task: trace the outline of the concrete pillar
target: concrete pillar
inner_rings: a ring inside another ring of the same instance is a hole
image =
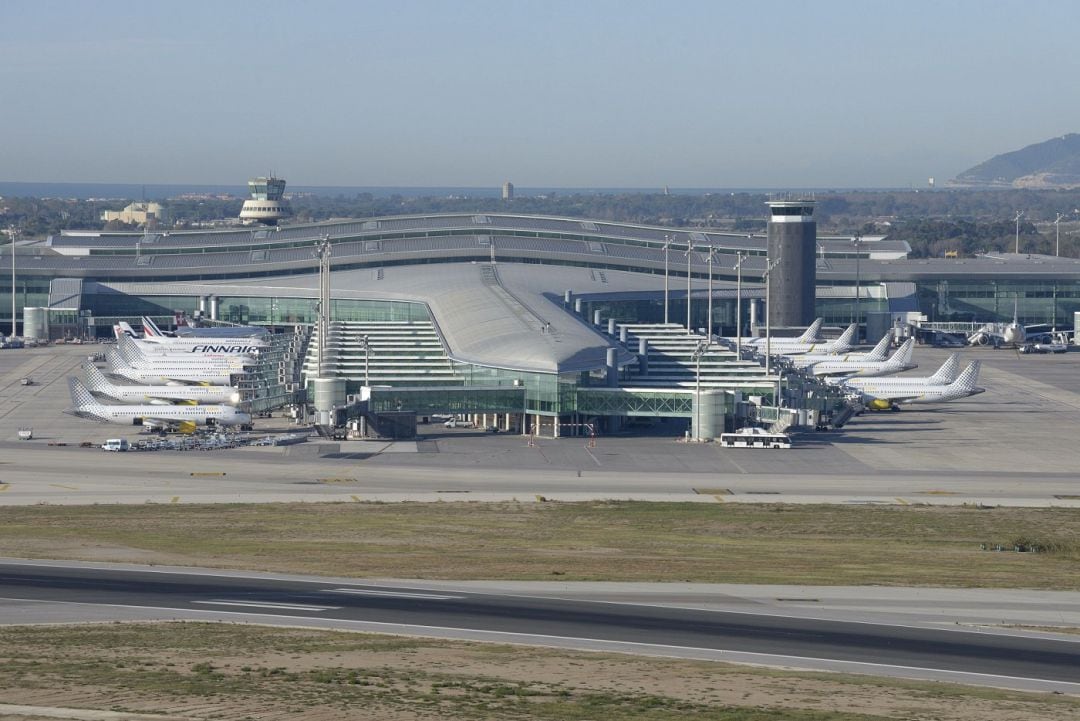
[[[644,374],[648,372],[648,342],[646,338],[639,338],[637,354],[640,372]]]
[[[602,316],[600,310],[595,310],[593,314],[593,324],[599,327],[602,323]]]
[[[618,384],[617,348],[608,348],[606,352],[606,382],[608,387],[616,387]]]
[[[616,322],[614,318],[609,318],[608,321],[607,333],[611,336],[614,336],[616,332]]]
[[[198,309],[201,314],[205,316],[207,312],[207,296],[199,296],[198,303]]]
[[[626,344],[628,343],[628,328],[625,324],[619,327],[619,339],[621,343]]]
[[[212,295],[208,297],[209,303],[209,309],[210,319],[214,320],[218,320],[218,298]]]
[[[567,289],[564,293],[564,304],[567,308],[571,306],[573,302],[573,294],[572,290]]]
[[[756,334],[758,324],[757,319],[757,307],[758,301],[755,299],[749,299],[749,315],[750,331],[752,335],[758,335]]]
[[[574,300],[574,311],[579,315],[583,315],[583,303],[582,299],[578,298]]]

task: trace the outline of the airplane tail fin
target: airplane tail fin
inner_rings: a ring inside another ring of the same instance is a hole
[[[134,341],[130,340],[125,340],[118,343],[117,349],[121,358],[129,364],[143,361],[147,358],[145,355]]]
[[[138,338],[137,334],[131,326],[125,321],[120,321],[116,324],[119,326],[121,332],[125,335],[132,338]]]
[[[853,323],[847,327],[843,333],[831,344],[831,352],[836,353],[843,353],[849,351],[853,346],[857,325]]]
[[[910,364],[913,352],[914,344],[914,338],[909,338],[898,348],[888,360],[891,365],[900,366],[906,366]]]
[[[109,348],[105,353],[106,362],[110,371],[115,371],[126,366],[118,349],[119,348]]]
[[[889,345],[892,335],[887,333],[877,344],[864,358],[864,360],[871,361],[883,361],[887,359]]]
[[[959,353],[952,353],[949,357],[937,371],[933,375],[928,378],[928,385],[943,385],[952,383],[957,378],[959,370]]]
[[[956,379],[950,386],[960,391],[970,393],[976,390],[976,385],[981,365],[981,361],[976,360],[971,363]]]
[[[92,407],[101,405],[84,385],[75,377],[68,378],[69,390],[73,405],[77,408],[81,408]]]
[[[101,371],[93,364],[89,362],[84,362],[82,367],[86,380],[86,387],[92,391],[105,392],[113,386]]]
[[[797,341],[803,343],[811,343],[818,342],[818,337],[823,324],[823,318],[816,318],[813,322],[804,332],[802,335],[797,338]]]
[[[143,316],[142,319],[145,337],[163,337],[164,333],[157,326],[152,319],[147,316]]]

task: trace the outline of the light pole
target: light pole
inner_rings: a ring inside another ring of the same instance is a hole
[[[329,340],[330,300],[330,272],[332,248],[329,235],[327,234],[317,241],[313,253],[319,261],[319,295],[317,323],[319,342],[317,349],[317,356],[318,378],[325,378],[325,368],[326,350]]]
[[[765,294],[766,302],[766,360],[765,369],[767,377],[770,373],[771,355],[771,313],[770,290],[770,284],[771,272],[779,264],[781,259],[777,258],[776,260],[767,262],[767,267],[763,274],[766,284]]]
[[[734,268],[737,272],[737,287],[736,310],[736,334],[737,356],[740,361],[742,359],[741,350],[742,343],[741,322],[741,307],[742,283],[741,279],[742,275],[742,265],[749,255],[737,250],[737,261]]]
[[[671,239],[669,235],[665,235],[663,247],[664,257],[664,324],[669,324],[669,251],[671,243]]]
[[[688,241],[688,246],[685,255],[687,259],[687,334],[692,336],[691,307],[691,295],[692,285],[691,266],[693,246],[691,241]]]
[[[10,225],[8,229],[11,247],[11,256],[12,265],[11,282],[12,286],[11,295],[12,321],[11,332],[10,336],[13,340],[17,335],[16,296],[16,265],[15,248],[18,231],[14,225]]]
[[[364,387],[370,387],[369,376],[369,353],[370,355],[369,339],[367,335],[360,335],[360,342],[365,354],[364,377]]]
[[[700,406],[701,399],[700,394],[700,366],[702,357],[708,349],[708,343],[700,340],[692,354],[692,358],[695,362],[695,393],[694,408],[693,431],[693,439],[696,441],[701,441],[700,426],[701,413]]]
[[[1014,253],[1019,255],[1019,234],[1020,218],[1024,215],[1024,211],[1016,211],[1016,214],[1014,220],[1016,224],[1015,247]]]
[[[708,275],[708,305],[707,316],[707,341],[711,346],[713,322],[713,264],[716,253],[716,246],[710,246],[707,257]]]
[[[1056,234],[1055,255],[1056,257],[1060,257],[1060,222],[1066,215],[1062,213],[1057,213],[1056,218],[1054,222]]]
[[[862,242],[861,238],[861,234],[857,232],[852,239],[855,250],[856,270],[856,290],[854,316],[853,322],[856,324],[856,344],[861,337],[861,283],[860,272],[861,246]]]

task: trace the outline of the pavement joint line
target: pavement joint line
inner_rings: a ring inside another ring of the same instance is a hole
[[[62,488],[70,490],[78,490],[77,486],[64,485],[64,484],[53,483],[48,486],[53,487]]]
[[[468,596],[427,593],[391,591],[376,589],[348,588],[336,588],[332,589],[321,589],[320,592],[325,593],[335,593],[366,596],[389,597],[411,599],[440,600],[454,600],[467,598]]]
[[[197,604],[231,606],[263,608],[282,610],[317,611],[338,610],[342,607],[334,606],[323,606],[303,604],[295,604],[272,602],[265,602],[222,600],[198,600],[191,602]]]

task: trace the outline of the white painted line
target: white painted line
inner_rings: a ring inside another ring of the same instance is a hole
[[[341,588],[335,589],[321,589],[325,593],[338,593],[356,595],[413,599],[438,600],[446,600],[463,599],[467,597],[459,595],[445,595],[422,593],[377,590],[373,589]]]
[[[210,601],[195,601],[192,603],[210,605],[234,606],[264,608],[279,610],[316,611],[337,610],[341,608],[337,606],[322,606],[298,604],[293,604],[269,602],[252,602],[225,600],[214,600]]]

